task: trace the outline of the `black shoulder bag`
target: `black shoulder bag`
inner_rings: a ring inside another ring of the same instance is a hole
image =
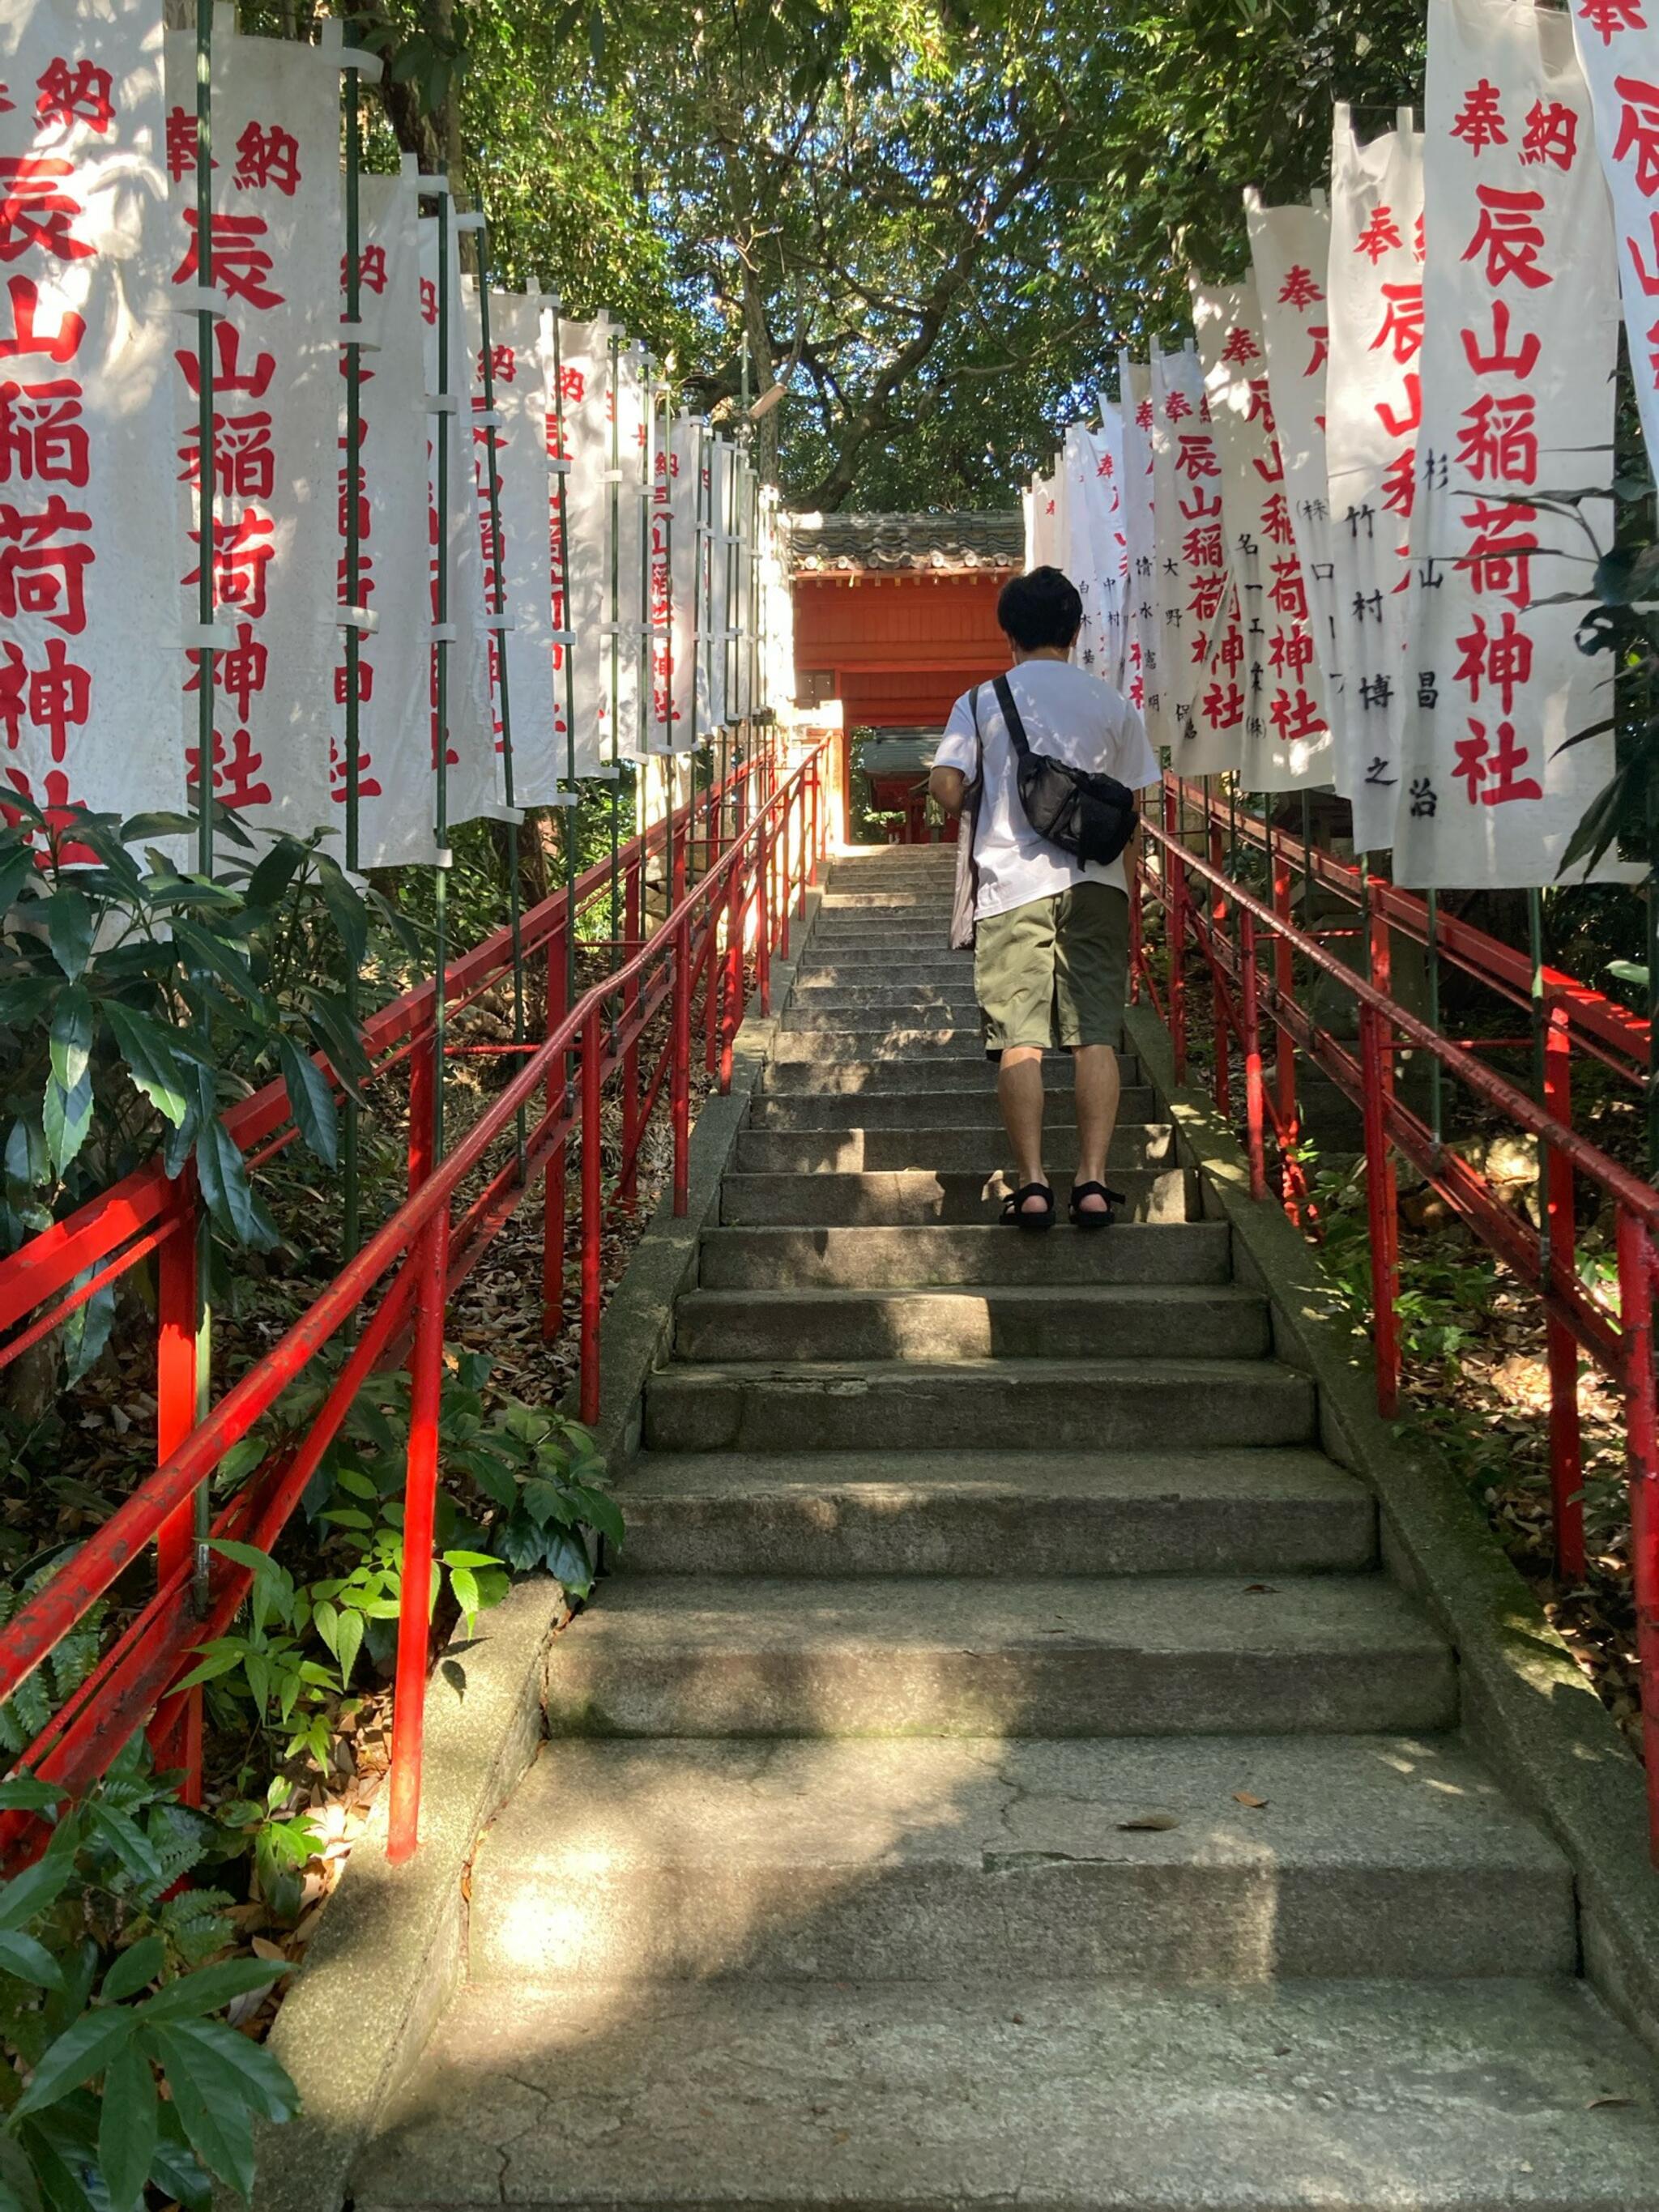
[[[1031,750],[1006,675],[996,678],[994,688],[1018,760],[1017,783],[1021,805],[1032,828],[1043,838],[1085,862],[1109,863],[1121,855],[1133,830],[1137,814],[1136,794],[1110,775],[1086,771]]]

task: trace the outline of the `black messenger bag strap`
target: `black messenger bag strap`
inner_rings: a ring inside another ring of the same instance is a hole
[[[1022,762],[1030,757],[1030,747],[1007,677],[1005,673],[994,680],[994,690],[1002,713],[1007,732],[1017,755]]]

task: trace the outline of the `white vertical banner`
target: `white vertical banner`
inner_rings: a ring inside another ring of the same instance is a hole
[[[606,636],[606,678],[614,719],[617,757],[638,760],[648,751],[646,723],[648,687],[642,665],[647,644],[647,519],[652,489],[646,474],[645,349],[612,331],[608,404],[613,430],[606,471],[610,497],[605,508],[608,550]]]
[[[421,313],[417,189],[413,173],[360,179],[360,319],[364,334],[357,499],[361,584],[375,626],[360,634],[357,708],[359,861],[364,868],[435,858],[429,712],[429,578],[427,520],[428,428]],[[342,836],[347,793],[347,669],[343,631],[337,645],[330,765],[331,799]],[[343,427],[337,525],[341,537],[338,599],[348,604],[343,542],[352,489]]]
[[[1397,811],[1401,741],[1417,672],[1405,659],[1410,623],[1410,535],[1423,399],[1424,255],[1423,142],[1406,109],[1396,130],[1361,145],[1355,138],[1346,107],[1339,106],[1334,121],[1328,293],[1330,355],[1327,386],[1327,453],[1338,664],[1343,672],[1342,713],[1337,730],[1336,787],[1352,804],[1354,846],[1360,852],[1392,846]]]
[[[482,627],[483,583],[471,430],[471,362],[453,216],[447,220],[447,250],[441,288],[440,218],[424,216],[420,222],[421,290],[428,418],[428,541],[432,622],[438,623],[441,569],[446,589],[447,653],[445,789],[447,823],[451,825],[499,812],[501,796],[489,684],[488,641]],[[437,772],[440,719],[437,685],[438,654],[434,639],[428,685],[432,772]],[[444,453],[447,537],[441,544],[439,489],[441,447]],[[440,344],[446,297],[447,346]]]
[[[1066,514],[1068,541],[1062,566],[1079,592],[1082,605],[1082,619],[1074,656],[1079,665],[1096,674],[1110,678],[1109,618],[1117,597],[1113,520],[1119,495],[1114,464],[1102,436],[1079,424],[1066,430],[1064,460],[1068,480]]]
[[[1097,494],[1102,500],[1105,529],[1096,617],[1099,630],[1097,672],[1121,691],[1125,682],[1128,564],[1127,505],[1124,489],[1123,410],[1115,403],[1102,402],[1101,425],[1096,434]]]
[[[16,794],[47,812],[77,804],[125,813],[183,805],[185,762],[179,736],[178,689],[185,674],[175,570],[167,566],[176,539],[173,347],[188,343],[191,328],[169,316],[168,279],[177,257],[163,166],[165,115],[160,11],[120,0],[98,9],[40,0],[0,14],[5,106],[0,118],[0,262],[4,264],[0,343],[0,720],[6,739],[0,799]]]
[[[218,631],[210,791],[250,826],[305,835],[340,825],[329,793],[339,562],[335,473],[318,462],[337,451],[342,411],[339,272],[343,230],[339,149],[339,50],[234,35],[232,9],[215,8],[213,72],[212,294],[222,312],[214,326],[214,494],[210,548],[200,546],[195,504],[200,461],[198,362],[191,323],[175,322],[179,498],[189,542],[179,576],[180,619],[195,622],[200,560],[210,562]],[[167,41],[169,176],[179,291],[200,287],[195,165],[195,33],[169,33]],[[185,656],[181,723],[190,792],[199,789],[198,654]]]
[[[471,437],[483,594],[481,617],[489,631],[505,621],[506,703],[510,726],[513,805],[520,809],[548,805],[556,798],[563,752],[555,714],[551,555],[548,527],[547,382],[541,355],[541,311],[537,300],[492,289],[489,295],[490,374],[486,394],[478,288],[470,277],[464,281],[471,364]],[[501,682],[494,635],[489,640],[493,732],[503,798],[507,789]],[[501,542],[492,529],[489,444],[493,411]]]
[[[574,775],[580,779],[600,775],[614,760],[609,695],[610,641],[603,628],[609,619],[608,566],[610,425],[606,403],[609,386],[609,325],[603,316],[590,324],[564,320],[560,326],[561,372],[566,462],[565,628],[572,634]]]
[[[732,451],[728,441],[711,434],[704,442],[704,465],[708,480],[704,488],[703,566],[704,637],[708,677],[708,733],[717,741],[734,714],[729,704],[727,684],[730,659],[728,584],[730,568],[727,530],[732,496]]]
[[[1323,714],[1322,690],[1304,574],[1297,550],[1269,387],[1255,285],[1249,281],[1237,286],[1192,286],[1194,319],[1218,458],[1230,562],[1240,594],[1243,636],[1244,740],[1240,774],[1249,791],[1274,792],[1316,786],[1331,775],[1331,736]]]
[[[1578,57],[1591,98],[1595,147],[1613,203],[1618,264],[1633,380],[1650,471],[1659,471],[1659,15],[1652,0],[1570,0]],[[1528,111],[1522,125],[1533,166],[1544,166],[1553,152],[1568,153],[1567,123],[1540,101],[1537,114]]]
[[[673,594],[673,739],[676,750],[694,750],[707,741],[709,727],[706,656],[703,652],[701,547],[699,532],[703,504],[702,474],[708,436],[706,422],[684,410],[673,419],[671,508],[672,526],[672,568]]]
[[[1154,350],[1151,365],[1154,491],[1155,582],[1159,671],[1155,742],[1170,746],[1172,769],[1183,775],[1200,775],[1237,767],[1242,750],[1245,700],[1240,678],[1243,653],[1238,599],[1226,556],[1220,471],[1198,356],[1187,349],[1167,356]]]
[[[1266,207],[1254,191],[1245,192],[1246,214],[1273,410],[1294,537],[1306,587],[1327,720],[1332,728],[1334,759],[1342,758],[1343,690],[1335,645],[1334,581],[1326,443],[1329,309],[1327,289],[1331,219],[1326,204]]]
[[[746,720],[751,713],[751,552],[754,479],[749,455],[744,448],[734,447],[732,457],[732,503],[729,520],[730,596],[732,635],[729,698],[729,710],[735,720]]]
[[[1618,309],[1612,212],[1590,143],[1589,100],[1567,17],[1509,0],[1432,0],[1425,142],[1428,246],[1418,484],[1411,544],[1417,585],[1408,666],[1417,673],[1405,724],[1395,872],[1412,887],[1547,886],[1586,806],[1611,775],[1612,746],[1603,738],[1561,750],[1565,741],[1608,712],[1601,670],[1574,647],[1578,607],[1540,604],[1585,582],[1584,541],[1569,520],[1528,500],[1528,491],[1609,478]]]
[[[651,411],[648,450],[652,472],[652,495],[647,514],[649,585],[647,610],[650,690],[647,704],[647,747],[653,754],[678,750],[678,577],[674,555],[681,503],[677,496],[681,454],[673,437],[672,421],[659,404]]]
[[[1125,353],[1120,356],[1120,385],[1123,439],[1123,483],[1126,561],[1124,694],[1146,718],[1150,735],[1153,726],[1148,700],[1157,685],[1157,629],[1154,599],[1154,465],[1152,437],[1153,420],[1150,364],[1133,362]]]

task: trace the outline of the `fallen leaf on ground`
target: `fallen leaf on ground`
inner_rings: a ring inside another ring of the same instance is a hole
[[[1592,2111],[1605,2108],[1628,2106],[1633,2100],[1627,2097],[1614,2095],[1601,2095],[1589,2100],[1585,2109]]]
[[[1266,1808],[1269,1801],[1242,1789],[1233,1793],[1234,1800],[1249,1809],[1261,1809]]]

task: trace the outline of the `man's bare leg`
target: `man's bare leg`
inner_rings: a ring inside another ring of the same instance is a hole
[[[1108,1156],[1120,1106],[1121,1085],[1116,1054],[1109,1045],[1077,1047],[1073,1055],[1074,1091],[1079,1156],[1075,1183],[1106,1182]],[[1079,1202],[1085,1214],[1106,1212],[1106,1202],[1095,1194]]]
[[[998,1097],[1015,1160],[1017,1188],[1047,1182],[1042,1164],[1043,1106],[1042,1051],[1036,1048],[1015,1048],[1004,1050],[998,1069]],[[1036,1215],[1048,1211],[1042,1200],[1030,1199],[1021,1211]]]

